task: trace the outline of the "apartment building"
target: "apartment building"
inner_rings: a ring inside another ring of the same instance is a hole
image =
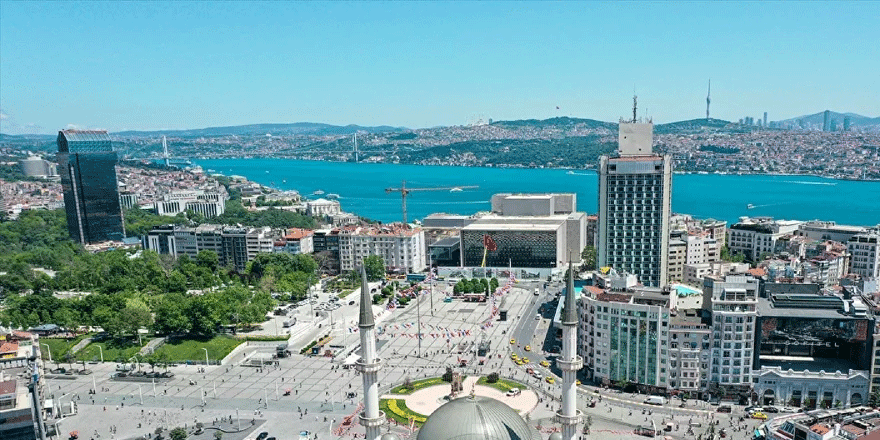
[[[387,270],[407,273],[420,272],[426,270],[426,248],[424,232],[421,228],[412,228],[407,225],[397,223],[377,226],[351,226],[339,229],[339,255],[340,267],[342,271],[349,271],[354,270],[361,265],[364,258],[371,255],[376,255],[382,257]]]
[[[856,234],[847,241],[847,250],[851,255],[850,272],[869,279],[873,279],[880,278],[880,248],[878,248],[878,241],[880,241],[880,235],[876,232]]]
[[[782,237],[792,234],[797,231],[802,222],[798,221],[777,220],[767,217],[757,217],[753,218],[745,218],[730,227],[727,232],[727,247],[732,255],[743,255],[746,259],[754,261],[765,253],[774,253],[779,250],[777,243]]]
[[[578,305],[581,318],[578,354],[584,358],[587,376],[597,382],[610,385],[622,382],[635,384],[648,392],[666,392],[669,386],[669,355],[667,347],[670,327],[670,311],[675,305],[676,296],[666,289],[654,288],[642,288],[621,292],[612,292],[596,288],[583,291]]]
[[[709,381],[709,389],[716,394],[723,394],[729,397],[737,395],[747,396],[751,386],[757,311],[758,293],[760,289],[759,280],[749,275],[728,275],[724,277],[707,276],[703,282],[703,308],[711,314],[712,332],[711,340],[712,344]]]

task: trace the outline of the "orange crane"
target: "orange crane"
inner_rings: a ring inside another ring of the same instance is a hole
[[[453,192],[457,192],[466,189],[475,189],[479,186],[464,186],[444,187],[422,188],[406,188],[406,182],[404,179],[400,188],[385,188],[386,193],[396,192],[400,192],[402,196],[402,203],[403,223],[407,225],[407,211],[406,202],[407,196],[410,192],[423,191],[440,191],[445,190]]]

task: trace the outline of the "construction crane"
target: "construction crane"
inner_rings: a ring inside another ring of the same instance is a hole
[[[440,191],[445,190],[455,192],[467,189],[475,189],[479,186],[464,186],[444,187],[422,188],[406,188],[406,182],[404,179],[400,188],[386,188],[386,193],[396,192],[400,192],[402,196],[402,205],[403,223],[407,225],[407,209],[406,202],[407,196],[410,192],[421,191]]]

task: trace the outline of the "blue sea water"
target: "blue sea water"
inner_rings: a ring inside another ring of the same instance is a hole
[[[399,187],[404,179],[409,188],[453,187],[473,185],[480,187],[459,192],[441,191],[421,191],[412,193],[407,197],[408,216],[410,220],[422,218],[431,213],[442,212],[468,215],[490,208],[489,200],[493,194],[505,192],[573,192],[577,194],[578,211],[596,213],[598,180],[595,172],[582,170],[493,168],[351,163],[278,159],[200,159],[196,164],[220,174],[245,176],[250,180],[279,189],[296,190],[306,197],[317,198],[313,193],[318,190],[339,195],[343,209],[367,218],[389,222],[402,219],[400,192],[386,193],[384,188]],[[819,219],[835,221],[840,224],[873,226],[880,223],[880,182],[846,181],[807,176],[693,174],[677,174],[673,176],[672,212],[690,214],[697,218],[715,218],[734,223],[740,216],[770,216],[780,219],[805,220]]]

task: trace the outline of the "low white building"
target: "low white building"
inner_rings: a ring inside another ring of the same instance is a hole
[[[306,215],[316,217],[336,215],[340,213],[341,209],[339,201],[320,198],[319,199],[307,201],[305,202],[306,208]]]
[[[758,398],[758,405],[784,405],[798,407],[802,406],[812,408],[833,408],[857,406],[867,403],[870,389],[870,382],[867,371],[853,370],[828,372],[803,370],[799,371],[791,370],[784,370],[779,367],[765,367],[758,372],[754,386],[754,392]]]

